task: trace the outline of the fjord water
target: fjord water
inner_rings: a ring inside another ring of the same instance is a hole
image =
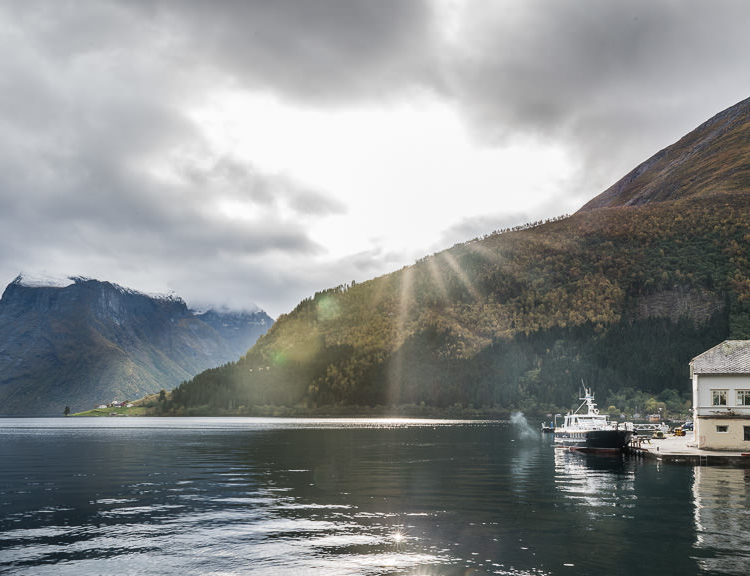
[[[0,419],[0,574],[168,574],[474,575],[491,574],[746,574],[750,565],[750,487],[750,477],[745,470],[671,465],[620,457],[588,456],[555,450],[548,438],[503,422],[146,418],[70,419]]]

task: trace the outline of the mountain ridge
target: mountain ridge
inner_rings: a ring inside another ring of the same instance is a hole
[[[653,202],[669,201],[701,194],[746,190],[750,187],[750,97],[719,113],[700,125],[673,144],[661,150],[639,165],[602,193],[588,202],[579,210],[583,212],[605,207],[626,206],[635,206]],[[722,156],[728,148],[734,152],[730,158]]]

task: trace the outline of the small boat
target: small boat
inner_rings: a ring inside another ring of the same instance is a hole
[[[610,452],[621,451],[630,441],[633,435],[633,429],[631,424],[610,422],[608,416],[600,413],[594,401],[594,397],[590,390],[584,388],[584,396],[578,399],[583,401],[575,412],[570,412],[565,415],[563,426],[555,426],[554,433],[555,444],[568,449],[586,452]],[[584,406],[588,409],[585,413],[581,411]]]

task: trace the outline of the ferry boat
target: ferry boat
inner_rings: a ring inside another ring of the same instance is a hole
[[[555,444],[568,449],[586,452],[621,451],[629,442],[633,435],[633,429],[632,424],[610,422],[607,415],[600,414],[591,391],[584,388],[584,394],[581,405],[573,412],[565,414],[563,426],[555,426],[554,433]],[[588,408],[586,412],[581,412],[584,406]]]

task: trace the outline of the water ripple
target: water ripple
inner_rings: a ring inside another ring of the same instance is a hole
[[[116,574],[180,576],[187,574],[445,575],[449,576],[595,574],[732,573],[750,554],[744,542],[731,536],[749,531],[746,477],[695,476],[686,468],[667,469],[620,459],[595,459],[558,451],[537,434],[521,436],[507,424],[388,420],[158,419],[111,419],[107,422],[52,420],[53,422],[0,422],[0,461],[14,464],[0,469],[0,572],[16,575],[63,575]]]

